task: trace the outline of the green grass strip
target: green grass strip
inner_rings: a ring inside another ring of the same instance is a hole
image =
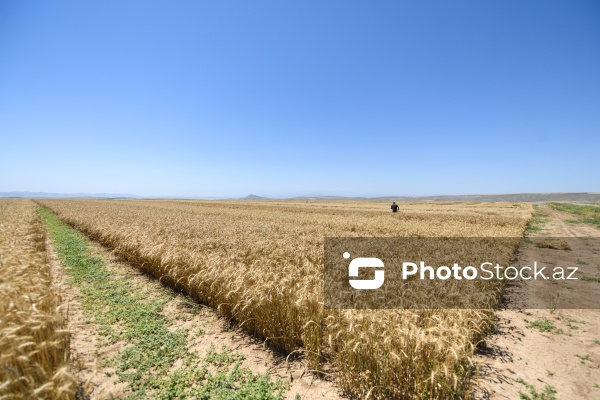
[[[600,229],[600,206],[588,205],[590,206],[582,205],[578,205],[566,203],[554,203],[548,203],[552,208],[556,210],[570,213],[579,217],[581,222],[589,224],[594,226]]]
[[[539,207],[536,205],[534,205],[534,213],[531,220],[529,222],[526,229],[526,234],[539,233],[543,231],[545,225],[549,220],[549,215],[539,210]]]
[[[180,329],[170,332],[171,320],[160,313],[164,306],[173,297],[165,290],[150,291],[132,283],[127,277],[117,276],[107,268],[107,263],[101,258],[94,255],[88,239],[82,234],[67,225],[48,209],[39,206],[40,215],[48,230],[58,256],[69,278],[69,283],[78,288],[81,294],[81,305],[87,316],[94,320],[105,343],[125,342],[125,347],[106,363],[115,367],[119,381],[128,383],[130,392],[125,398],[130,399],[154,398],[159,399],[233,399],[242,398],[259,400],[282,399],[286,381],[272,381],[269,375],[255,374],[241,365],[242,356],[225,347],[218,350],[212,345],[204,357],[188,350],[188,330]],[[180,359],[184,361],[180,367],[173,368],[174,363]]]

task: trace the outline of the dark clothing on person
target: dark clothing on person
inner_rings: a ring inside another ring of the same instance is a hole
[[[399,209],[399,206],[396,204],[394,202],[391,206],[391,208],[392,212],[396,213]]]

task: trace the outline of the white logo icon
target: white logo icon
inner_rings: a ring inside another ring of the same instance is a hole
[[[349,277],[358,277],[358,272],[359,268],[383,268],[384,264],[382,260],[378,258],[360,258],[360,257],[352,260],[349,265]],[[357,279],[350,279],[349,282],[353,288],[362,290],[367,289],[378,289],[384,284],[384,270],[374,270],[375,274],[374,279],[359,280]],[[344,258],[348,259],[351,255],[347,252],[343,254]]]

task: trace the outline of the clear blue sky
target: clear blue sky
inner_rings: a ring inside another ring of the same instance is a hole
[[[0,1],[0,191],[99,192],[186,196],[244,196],[250,193],[268,196],[320,195],[414,195],[577,191],[600,191],[600,1],[593,1],[195,1]]]

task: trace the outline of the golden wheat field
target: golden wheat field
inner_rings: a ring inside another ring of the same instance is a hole
[[[45,232],[37,212],[37,208],[31,200],[19,199],[0,199],[0,399],[68,399],[74,397],[76,382],[69,369],[69,336],[66,330],[65,312],[60,295],[52,286],[50,270],[46,255]]]
[[[323,244],[326,237],[521,237],[532,213],[531,205],[507,203],[402,203],[399,215],[389,213],[388,204],[377,202],[232,201],[173,201],[42,200],[41,204],[51,209],[62,219],[167,284],[182,289],[204,303],[218,309],[223,316],[237,320],[244,329],[265,339],[269,344],[286,352],[303,355],[312,370],[321,370],[324,364],[332,366],[336,380],[346,395],[357,398],[465,398],[469,393],[473,369],[470,360],[476,343],[491,325],[493,310],[328,310],[323,307]]]

